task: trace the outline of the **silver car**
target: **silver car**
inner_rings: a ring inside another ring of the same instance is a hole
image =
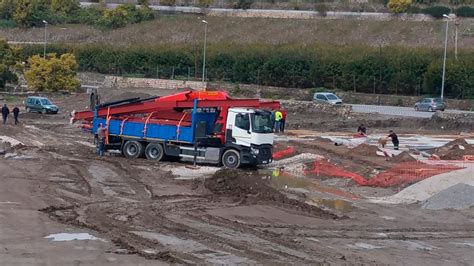
[[[433,112],[439,110],[444,111],[446,107],[446,105],[444,101],[440,98],[423,98],[416,103],[414,107],[415,111],[426,111]]]
[[[336,94],[323,92],[321,93],[315,93],[313,97],[313,101],[318,102],[324,102],[335,105],[336,104],[342,104],[342,100],[335,95]]]

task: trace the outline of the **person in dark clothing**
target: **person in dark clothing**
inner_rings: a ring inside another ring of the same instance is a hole
[[[14,124],[17,125],[18,123],[18,118],[20,111],[18,107],[16,106],[15,106],[12,111],[13,112],[14,120]]]
[[[391,138],[392,142],[394,146],[394,149],[397,150],[399,149],[399,142],[398,137],[394,131],[392,130],[390,130],[389,133],[388,138]]]
[[[365,126],[362,124],[358,127],[357,132],[362,135],[366,135],[367,134],[367,130]]]
[[[6,104],[5,103],[1,110],[2,114],[3,122],[3,124],[6,124],[8,116],[10,113],[10,111]]]
[[[103,128],[102,123],[100,123],[97,130],[97,136],[98,140],[97,145],[98,155],[102,157],[103,156],[105,155],[105,151],[106,133],[107,128],[106,126],[104,127]]]

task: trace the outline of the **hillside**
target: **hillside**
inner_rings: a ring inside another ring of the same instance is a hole
[[[308,20],[222,17],[205,17],[209,24],[208,42],[213,43],[246,44],[256,43],[273,45],[284,44],[297,44],[308,45],[317,43],[335,45],[365,45],[376,47],[383,45],[414,47],[442,47],[444,38],[444,23],[440,21],[427,21],[421,22],[396,20],[388,21],[346,20],[334,20],[320,19]],[[131,25],[115,30],[103,31],[91,26],[81,25],[57,25],[48,27],[48,41],[56,43],[100,43],[120,46],[166,44],[186,44],[199,43],[203,41],[204,29],[198,16],[192,15],[160,15],[156,20]],[[44,28],[0,28],[0,35],[9,41],[22,42],[42,42],[44,38]],[[466,19],[461,21],[459,43],[459,48],[468,49],[474,47],[474,36],[463,33],[474,31],[474,21]],[[454,36],[454,27],[451,27],[450,34]]]

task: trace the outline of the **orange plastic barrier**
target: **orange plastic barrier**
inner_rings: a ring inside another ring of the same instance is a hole
[[[474,161],[474,155],[464,155],[463,158],[464,161]]]
[[[381,173],[371,179],[366,179],[360,175],[349,171],[347,171],[326,161],[315,161],[312,169],[306,172],[306,174],[310,174],[323,175],[333,177],[349,178],[353,180],[358,184],[363,186],[384,187],[390,187],[400,185],[408,185],[436,175],[456,170],[463,168],[452,165],[432,164],[427,164],[420,162],[406,162],[398,164],[384,172]]]
[[[295,153],[295,151],[294,147],[289,147],[283,150],[279,151],[273,153],[273,159],[280,159],[284,157],[285,156],[291,155],[291,154]]]

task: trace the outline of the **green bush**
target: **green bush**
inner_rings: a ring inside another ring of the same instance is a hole
[[[444,14],[450,14],[451,10],[450,8],[443,6],[431,6],[433,7],[428,7],[423,9],[422,12],[425,14],[430,15],[435,18],[442,18]]]
[[[17,25],[23,27],[42,26],[45,19],[49,24],[76,23],[92,25],[97,25],[103,28],[115,28],[122,27],[128,24],[154,19],[155,13],[149,7],[145,5],[139,8],[132,4],[124,4],[112,10],[107,10],[100,7],[80,8],[78,0],[0,0],[0,19],[6,20],[2,25]]]
[[[474,17],[474,8],[467,6],[464,6],[460,7],[455,10],[455,14],[460,17]]]
[[[238,1],[234,3],[234,9],[247,9],[251,8],[252,3],[253,5],[254,0],[236,0]]]
[[[233,46],[221,45],[209,45],[206,59],[207,65],[207,76],[210,81],[225,81],[283,87],[304,88],[316,88],[323,87],[327,90],[335,90],[354,91],[354,82],[358,92],[406,95],[439,94],[441,83],[441,63],[440,58],[441,50],[392,47],[385,47],[382,52],[377,48],[363,47],[301,46],[285,45],[280,46],[252,45]],[[59,54],[73,52],[82,71],[86,71],[124,75],[139,75],[145,77],[156,77],[158,68],[160,78],[171,78],[173,68],[175,77],[187,76],[190,68],[196,69],[195,75],[199,77],[202,64],[202,51],[186,45],[126,48],[96,45],[70,46],[53,45],[48,49]],[[449,96],[466,98],[474,96],[474,51],[460,51],[457,61],[448,54],[445,94]],[[22,59],[42,52],[42,45],[25,46],[22,52]]]
[[[413,5],[409,7],[406,11],[406,13],[413,14],[417,14],[422,12],[422,9],[420,7],[416,6],[413,6]]]
[[[393,13],[403,13],[407,11],[410,6],[411,6],[412,2],[411,0],[389,0],[387,4],[387,8]]]

